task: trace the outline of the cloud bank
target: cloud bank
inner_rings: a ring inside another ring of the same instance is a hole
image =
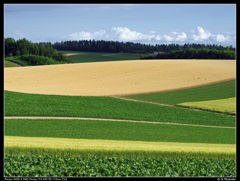
[[[145,42],[149,43],[153,42],[161,44],[162,43],[210,43],[208,42],[215,43],[227,43],[235,41],[235,37],[231,37],[228,35],[221,33],[213,33],[200,26],[199,26],[191,32],[190,33],[184,32],[173,32],[166,34],[161,34],[157,33],[157,30],[152,30],[148,33],[144,33],[133,30],[127,27],[113,27],[109,30],[101,30],[93,32],[83,31],[72,33],[67,36],[68,41],[69,40],[103,40],[120,41],[127,42],[125,41],[140,42]]]

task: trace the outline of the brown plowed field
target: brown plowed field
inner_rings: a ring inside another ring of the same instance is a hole
[[[133,60],[129,61],[98,62],[94,63],[79,63],[71,64],[51,65],[37,66],[6,68],[4,70],[4,89],[6,90],[29,93],[64,95],[95,96],[107,96],[142,93],[163,91],[195,86],[236,78],[236,60]]]

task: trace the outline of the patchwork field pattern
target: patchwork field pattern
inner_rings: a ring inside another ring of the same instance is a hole
[[[5,176],[136,176],[236,176],[236,120],[235,116],[210,111],[221,104],[234,109],[235,97],[236,61],[232,60],[133,60],[130,61],[122,61],[55,65],[28,67],[13,67],[4,69],[4,112],[5,116],[4,125],[4,149],[5,153],[4,172]],[[189,108],[177,107],[178,104],[191,107],[196,104],[211,106],[204,110],[196,110]],[[137,100],[150,101],[164,104],[159,105],[143,102],[138,102]],[[118,99],[123,95],[136,101]],[[14,120],[6,116],[15,116]],[[36,119],[29,119],[32,115]],[[55,120],[54,117],[63,117]],[[46,117],[41,119],[36,117]],[[117,97],[108,97],[117,95]],[[223,110],[229,112],[232,110]],[[82,119],[73,119],[78,117]]]

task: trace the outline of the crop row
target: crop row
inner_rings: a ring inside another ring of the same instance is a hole
[[[88,176],[108,176],[112,177],[121,176],[172,176],[170,177],[179,176],[236,176],[236,160],[222,160],[204,159],[182,158],[171,159],[161,158],[133,158],[135,159],[112,157],[98,157],[94,156],[90,157],[67,157],[40,155],[29,156],[25,155],[5,155],[4,170],[5,176]]]

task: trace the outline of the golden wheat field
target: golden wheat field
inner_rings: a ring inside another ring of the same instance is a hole
[[[37,66],[6,68],[4,70],[4,89],[6,90],[29,93],[83,96],[107,96],[133,94],[170,90],[206,84],[236,78],[236,60],[132,60],[130,61],[96,62],[97,63],[79,63],[71,64],[51,65]]]

